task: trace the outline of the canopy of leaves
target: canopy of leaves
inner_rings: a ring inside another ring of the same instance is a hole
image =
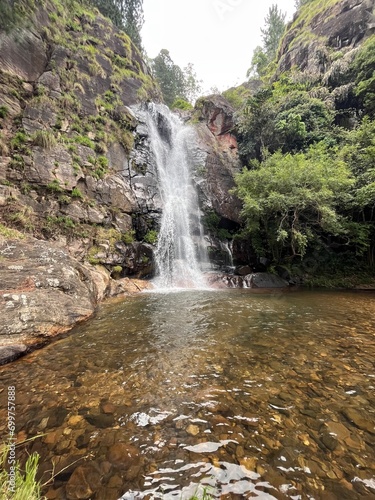
[[[109,17],[116,26],[126,32],[132,40],[135,45],[140,49],[142,48],[142,42],[140,33],[144,22],[143,11],[143,0],[87,0],[88,2],[97,7],[104,16]]]
[[[169,107],[173,107],[173,105],[178,99],[182,99],[188,102],[192,103],[198,95],[201,89],[200,82],[197,78],[196,74],[194,70],[194,66],[190,63],[183,70],[176,64],[173,61],[168,50],[162,49],[156,58],[151,61],[153,72],[155,77],[159,84],[163,97],[164,101]]]
[[[355,80],[356,84],[355,90],[358,97],[362,100],[364,111],[372,117],[375,115],[375,35],[373,35],[363,44],[353,64],[353,71],[356,76]]]
[[[275,59],[280,41],[285,30],[285,20],[286,14],[279,10],[276,4],[273,4],[269,9],[268,13],[264,21],[265,25],[261,30],[262,42],[263,42],[262,46],[257,46],[254,50],[250,68],[247,73],[248,78],[253,75],[258,76],[262,76],[266,74],[269,64]]]
[[[334,111],[328,107],[326,103],[320,99],[311,96],[305,85],[300,83],[295,83],[285,74],[281,79],[262,89],[248,99],[246,108],[239,116],[239,139],[240,153],[245,163],[254,158],[260,160],[269,154],[279,150],[285,153],[290,152],[295,152],[303,150],[313,143],[329,139],[334,121]]]
[[[246,228],[252,239],[253,245],[259,254],[267,252],[274,260],[279,261],[282,256],[304,256],[310,243],[320,240],[323,233],[350,237],[349,230],[345,219],[338,211],[338,204],[353,185],[354,181],[345,162],[335,159],[325,146],[321,144],[309,148],[308,153],[288,154],[284,155],[280,152],[271,155],[262,163],[254,161],[251,170],[244,170],[236,179],[238,196],[243,202],[242,214],[245,220]]]

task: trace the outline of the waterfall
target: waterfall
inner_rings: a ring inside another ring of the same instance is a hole
[[[166,106],[152,103],[147,106],[146,117],[151,147],[154,154],[157,168],[159,188],[163,207],[161,224],[155,256],[157,268],[156,286],[161,289],[178,288],[203,288],[207,287],[202,271],[202,266],[207,265],[208,261],[205,241],[203,235],[197,194],[192,183],[189,156],[189,147],[194,137],[194,132],[192,128],[184,125],[177,115],[173,114]]]

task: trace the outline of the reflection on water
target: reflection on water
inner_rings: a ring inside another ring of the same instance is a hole
[[[148,498],[187,499],[206,485],[216,498],[273,498],[350,499],[375,498],[375,370],[375,337],[374,296],[370,294],[322,292],[299,292],[287,294],[251,294],[244,290],[210,292],[193,290],[162,294],[145,294],[101,307],[97,317],[68,336],[0,370],[1,386],[17,385],[17,429],[21,440],[43,433],[40,438],[18,450],[21,460],[29,451],[38,451],[42,458],[41,474],[47,479],[53,466],[57,475],[46,491],[48,498],[66,499],[87,498],[108,500]],[[1,394],[1,435],[6,437],[5,390]]]

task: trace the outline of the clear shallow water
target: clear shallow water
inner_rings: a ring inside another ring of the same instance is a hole
[[[212,291],[192,291],[164,294],[145,294],[103,306],[93,320],[74,330],[72,334],[0,370],[1,388],[1,437],[6,436],[5,421],[6,386],[15,385],[17,389],[17,429],[21,439],[46,434],[27,445],[27,451],[38,451],[42,458],[41,474],[47,479],[53,462],[57,476],[53,484],[46,488],[49,498],[129,499],[134,498],[189,498],[202,484],[211,485],[210,492],[218,498],[260,498],[375,499],[375,295],[363,293],[297,292],[286,294],[253,294],[246,290]],[[25,444],[18,449],[20,459],[26,454]]]

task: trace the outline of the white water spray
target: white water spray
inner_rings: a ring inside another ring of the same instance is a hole
[[[158,274],[154,284],[160,289],[181,288],[207,288],[201,268],[208,263],[205,240],[204,241],[197,195],[192,183],[189,156],[189,143],[193,138],[193,129],[187,126],[164,105],[154,104],[149,104],[146,117],[151,145],[155,157],[159,180],[159,186],[163,207],[161,226],[155,256]]]

